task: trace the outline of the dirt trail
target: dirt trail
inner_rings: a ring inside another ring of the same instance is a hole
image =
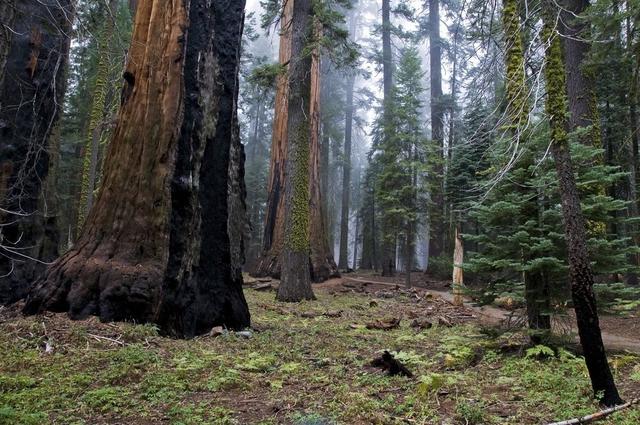
[[[640,340],[626,337],[606,332],[602,332],[603,341],[608,350],[622,351],[626,350],[640,355]],[[465,301],[465,306],[471,309],[479,315],[485,322],[494,324],[498,323],[509,316],[509,311],[491,306],[486,306],[480,307]],[[383,282],[370,279],[351,277],[345,277],[327,282],[328,284],[337,283],[337,281],[350,281],[364,284],[388,286],[396,288],[399,285],[395,283]],[[453,302],[453,296],[451,292],[415,287],[440,297],[446,301]],[[571,331],[577,334],[577,330],[573,323]],[[579,339],[576,335],[576,343]]]

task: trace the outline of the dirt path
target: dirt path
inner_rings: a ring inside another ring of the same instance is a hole
[[[604,342],[608,350],[622,351],[626,350],[640,355],[640,340],[610,333],[603,331],[602,336]],[[509,313],[507,310],[489,306],[478,307],[469,302],[465,302],[465,307],[470,308],[482,318],[487,323],[496,324],[508,317]],[[333,285],[345,281],[349,281],[369,285],[380,285],[396,288],[398,284],[356,277],[344,277],[340,279],[336,279],[326,282],[326,285]],[[440,297],[445,300],[450,302],[454,301],[451,292],[421,288],[416,288]],[[573,324],[571,332],[577,333],[577,330]],[[579,339],[576,335],[576,343]]]

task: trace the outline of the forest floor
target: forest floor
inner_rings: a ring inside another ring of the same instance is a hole
[[[607,348],[614,350],[627,350],[640,355],[640,308],[620,314],[600,314],[600,325],[603,335],[603,339]],[[477,306],[466,299],[465,306],[474,310],[478,315],[480,321],[486,324],[494,324],[499,325],[505,322],[517,323],[519,319],[524,319],[524,310],[515,308],[502,308],[495,306]],[[452,302],[453,298],[450,282],[440,280],[416,271],[412,276],[412,284],[416,289],[425,290],[446,300]],[[369,285],[379,289],[380,285],[404,288],[404,275],[389,278],[380,276],[376,274],[359,272],[358,274],[344,274],[344,280]],[[575,316],[572,309],[567,309],[562,316],[554,318],[554,332],[567,335],[573,335],[575,342],[578,342]]]
[[[252,315],[253,330],[241,333],[221,331],[189,341],[161,338],[153,326],[100,322],[94,319],[72,323],[62,313],[22,318],[19,307],[0,309],[0,424],[297,424],[538,424],[597,412],[583,360],[574,354],[575,344],[571,335],[559,335],[554,348],[526,346],[527,335],[514,327],[500,326],[487,313],[468,306],[455,307],[433,289],[405,290],[394,285],[357,282],[351,274],[314,287],[318,300],[294,305],[275,302],[273,289],[264,283],[245,288]],[[610,360],[621,393],[626,400],[640,397],[640,355],[627,351],[611,351]],[[413,372],[415,378],[391,377],[369,364],[384,350],[389,350]],[[611,425],[640,424],[640,410],[631,408],[599,423]]]

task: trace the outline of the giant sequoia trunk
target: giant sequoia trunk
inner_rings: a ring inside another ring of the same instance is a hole
[[[281,278],[281,266],[285,236],[285,170],[288,156],[289,126],[290,76],[288,72],[279,75],[277,81],[268,191],[268,195],[262,253],[253,271],[254,276],[268,276]],[[312,280],[319,282],[338,275],[338,271],[328,244],[324,220],[320,184],[319,144],[317,138],[317,131],[319,108],[319,91],[315,91],[309,103],[318,105],[311,123],[316,128],[310,148],[310,201],[312,205],[310,221],[310,256],[311,267],[310,271]],[[281,23],[279,63],[287,65],[292,57],[292,25],[293,11],[296,1],[288,0],[284,5]],[[317,73],[312,78],[317,79],[319,86],[319,66],[312,69],[310,64],[307,73],[312,72]]]
[[[558,11],[551,0],[544,2],[545,36],[548,47],[545,56],[545,76],[547,88],[546,110],[550,119],[551,139],[551,152],[555,162],[560,192],[568,256],[570,281],[573,301],[581,344],[595,395],[608,407],[622,403],[609,367],[600,329],[595,296],[593,290],[594,278],[587,247],[587,235],[571,157],[567,129],[569,128],[567,102],[565,91],[565,72],[559,39],[555,34],[555,24]]]
[[[44,261],[50,261],[55,258],[39,256],[50,249],[41,250],[44,239],[58,239],[53,235],[44,234],[56,227],[50,225],[47,204],[43,202],[44,186],[49,168],[49,141],[60,114],[65,85],[65,71],[68,58],[69,42],[69,32],[73,15],[72,1],[66,0],[23,0],[18,2],[3,2],[0,6],[0,287],[0,303],[12,302],[25,296],[29,285],[44,269]]]
[[[75,247],[52,265],[31,291],[25,309],[26,314],[46,310],[66,312],[75,320],[96,314],[103,321],[126,320],[157,323],[165,334],[187,337],[206,332],[216,324],[241,329],[249,324],[249,313],[242,291],[241,263],[244,190],[242,183],[243,152],[239,142],[236,110],[239,55],[245,2],[240,0],[220,0],[213,3],[207,0],[140,0],[137,10],[118,122],[106,156],[103,185]]]
[[[309,236],[311,224],[310,191],[314,190],[310,184],[310,169],[318,167],[319,155],[311,155],[312,146],[318,144],[317,126],[319,121],[315,115],[318,111],[317,101],[319,93],[319,72],[309,72],[313,68],[319,68],[317,54],[312,58],[305,50],[309,43],[309,37],[312,30],[312,0],[295,0],[292,13],[291,59],[288,65],[288,79],[290,98],[288,104],[288,129],[287,154],[284,207],[285,211],[285,237],[283,249],[281,282],[276,298],[281,301],[297,302],[306,299],[315,299],[310,283],[309,256],[311,249]],[[315,205],[318,212],[321,206]]]

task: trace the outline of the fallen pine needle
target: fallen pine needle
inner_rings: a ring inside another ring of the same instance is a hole
[[[548,424],[549,425],[569,425],[586,424],[594,422],[604,418],[614,413],[622,410],[632,406],[636,404],[640,403],[640,399],[635,399],[621,405],[605,409],[599,412],[579,418],[572,419]]]

